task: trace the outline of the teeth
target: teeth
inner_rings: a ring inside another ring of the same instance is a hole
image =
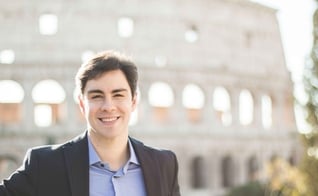
[[[109,122],[114,121],[118,118],[117,117],[114,117],[110,118],[101,118],[101,121],[105,122]]]

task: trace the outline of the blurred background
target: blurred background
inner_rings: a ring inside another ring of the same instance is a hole
[[[74,77],[79,66],[97,52],[105,50],[117,50],[131,56],[138,66],[140,75],[139,86],[139,105],[130,122],[130,134],[151,146],[173,150],[177,155],[179,163],[179,179],[183,196],[262,195],[272,193],[279,195],[309,195],[304,168],[318,167],[311,165],[302,168],[304,157],[318,157],[318,148],[306,145],[303,138],[311,138],[314,128],[307,122],[309,101],[308,90],[303,83],[304,73],[313,73],[315,62],[310,60],[309,47],[312,38],[310,31],[315,4],[307,1],[308,29],[304,29],[308,37],[287,38],[295,29],[286,34],[283,3],[274,5],[262,1],[236,0],[106,0],[56,0],[0,1],[0,180],[6,178],[21,165],[27,149],[33,146],[62,143],[85,131],[86,125],[78,107],[75,95]],[[290,45],[292,40],[302,40],[298,44]],[[292,53],[294,47],[303,48]],[[311,139],[311,146],[318,143]],[[301,33],[302,27],[295,27]],[[312,104],[311,109],[317,108]]]

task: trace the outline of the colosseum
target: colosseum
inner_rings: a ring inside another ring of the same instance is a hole
[[[85,131],[85,123],[74,98],[74,77],[79,66],[93,54],[103,50],[117,50],[131,56],[138,65],[140,74],[139,89],[139,105],[130,123],[130,134],[152,146],[174,150],[177,155],[179,163],[179,178],[182,194],[186,196],[215,196],[224,194],[229,188],[246,183],[256,178],[262,180],[267,177],[261,170],[272,157],[279,156],[293,164],[299,160],[300,150],[294,116],[293,101],[293,84],[286,66],[279,28],[275,10],[247,0],[164,0],[160,1],[148,0],[103,0],[11,1],[0,0],[0,68],[0,180],[7,177],[22,163],[24,155],[29,147],[63,142]]]

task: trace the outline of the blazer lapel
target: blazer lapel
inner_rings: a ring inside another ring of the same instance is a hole
[[[88,149],[87,134],[85,133],[78,137],[64,146],[64,152],[68,174],[69,181],[71,190],[72,196],[89,196],[89,166]]]
[[[147,193],[147,195],[152,196],[162,196],[161,184],[160,182],[161,176],[161,172],[159,169],[158,162],[151,152],[140,142],[134,139],[130,138],[131,141],[138,159],[141,165],[142,170],[145,184]]]

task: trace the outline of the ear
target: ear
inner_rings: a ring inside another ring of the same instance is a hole
[[[132,112],[136,109],[138,101],[137,94],[135,94],[132,99]]]
[[[79,106],[82,114],[85,114],[85,109],[84,105],[83,96],[81,93],[79,96],[78,94],[78,98],[77,96],[78,100]]]

